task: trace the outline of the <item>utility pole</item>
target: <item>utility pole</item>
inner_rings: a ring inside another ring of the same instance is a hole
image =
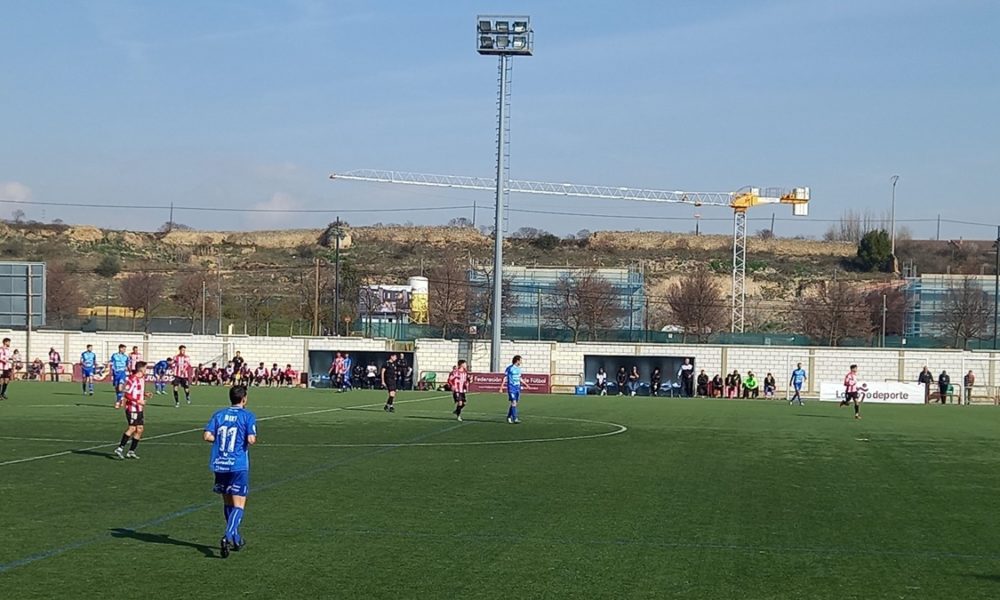
[[[993,349],[997,351],[998,345],[998,308],[1000,308],[1000,227],[998,225],[996,245],[995,287],[994,302],[994,319],[993,342]]]
[[[109,330],[109,314],[110,310],[111,288],[111,282],[109,279],[106,295],[106,300],[105,323],[105,331]]]
[[[320,260],[318,257],[314,259],[315,274],[314,289],[313,315],[312,336],[319,336],[319,299],[320,295],[319,290],[320,268]]]
[[[895,231],[895,193],[896,185],[899,179],[899,175],[893,175],[890,179],[892,187],[890,215],[890,226],[891,248],[891,254],[894,273],[895,271]]]
[[[218,328],[217,332],[220,336],[223,332],[223,311],[222,288],[222,276],[221,269],[217,270],[218,280],[218,296],[217,300],[218,304]]]
[[[937,216],[937,224],[936,241],[940,241],[941,217],[940,213]]]
[[[537,340],[541,341],[542,317],[542,306],[541,289],[540,287],[536,289],[537,299],[537,314],[536,318],[537,326]]]
[[[339,282],[340,242],[343,235],[342,223],[338,215],[334,224],[335,242],[335,283],[334,306],[334,325],[335,335],[339,335],[339,326],[340,314],[339,310],[340,292]],[[345,331],[345,335],[350,332]]]
[[[772,239],[774,236],[775,238],[775,214],[776,213],[772,212],[770,227],[770,231]]]
[[[887,296],[884,292],[882,295],[883,304],[882,302],[882,317],[881,340],[881,347],[885,348],[886,334],[887,310]]]
[[[473,230],[474,229],[476,229],[477,217],[477,201],[473,200],[472,223]]]
[[[206,332],[206,314],[207,292],[207,280],[203,279],[202,294],[202,307],[201,332],[203,336]]]
[[[168,225],[167,230],[168,234],[174,227],[174,204],[171,200],[170,207],[170,211]]]
[[[26,331],[26,343],[24,359],[26,365],[31,363],[31,347],[32,317],[32,266],[29,262],[26,267]]]

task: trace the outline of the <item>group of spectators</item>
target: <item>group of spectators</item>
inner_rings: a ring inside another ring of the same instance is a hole
[[[925,365],[919,375],[917,380],[919,384],[924,384],[927,391],[927,401],[930,402],[935,399],[942,404],[946,404],[949,396],[954,395],[950,375],[943,369],[936,379],[928,367]],[[972,393],[976,378],[973,370],[969,370],[963,378],[963,389],[964,403],[968,405],[971,401]],[[932,391],[936,384],[937,390],[937,397],[935,397]],[[958,400],[961,404],[962,399]]]
[[[236,351],[235,355],[222,367],[216,361],[209,365],[198,364],[194,372],[193,383],[200,385],[233,386],[239,385],[265,387],[295,386],[298,379],[298,372],[288,363],[283,369],[275,362],[269,369],[264,362],[259,362],[257,367],[251,368],[247,362],[241,355],[240,351]]]
[[[379,368],[374,361],[369,361],[366,365],[359,361],[355,363],[349,352],[336,352],[328,373],[331,387],[343,391],[354,389],[384,389],[388,386],[383,381],[383,370],[386,376],[393,379],[396,389],[407,389],[412,386],[413,369],[407,362],[403,354],[391,354],[386,362]]]
[[[598,395],[607,395],[610,389],[620,396],[636,396],[647,384],[650,396],[669,395],[678,395],[687,397],[754,398],[764,397],[769,398],[774,397],[777,391],[777,381],[770,371],[761,379],[750,370],[744,376],[737,370],[724,376],[717,374],[710,378],[703,368],[696,377],[691,359],[685,359],[677,374],[677,383],[664,385],[660,368],[653,368],[649,375],[648,384],[644,382],[637,364],[628,369],[623,365],[618,368],[614,382],[609,382],[607,374],[602,366],[596,375],[596,387]]]

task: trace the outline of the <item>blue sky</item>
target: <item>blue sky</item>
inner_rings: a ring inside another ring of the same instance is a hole
[[[811,218],[778,222],[778,235],[818,235],[846,209],[888,211],[891,174],[898,174],[898,219],[953,219],[1000,225],[1000,36],[1000,4],[986,0],[809,0],[585,3],[548,1],[497,3],[383,1],[95,1],[27,2],[2,0],[0,9],[0,200],[332,210],[352,223],[395,222],[440,223],[471,210],[400,212],[412,208],[490,204],[491,194],[328,181],[329,172],[364,167],[489,176],[494,170],[496,63],[474,51],[476,13],[531,14],[536,56],[514,60],[511,176],[522,179],[722,192],[746,186],[811,186]],[[514,195],[510,227],[537,226],[563,234],[581,229],[692,229],[694,208]],[[152,230],[168,219],[167,212],[4,204],[0,216],[21,208],[30,218]],[[176,220],[201,228],[307,227],[325,223],[337,214],[212,214],[177,210]],[[701,208],[703,231],[730,230],[727,209]],[[993,237],[995,229],[945,223],[941,237]],[[518,209],[629,216],[625,218],[536,215]],[[920,237],[935,235],[935,223],[907,224]],[[770,219],[770,207],[751,215]]]

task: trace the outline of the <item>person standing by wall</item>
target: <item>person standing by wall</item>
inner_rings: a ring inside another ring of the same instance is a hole
[[[963,387],[964,402],[966,406],[971,404],[972,390],[975,383],[975,373],[971,370],[964,376]]]

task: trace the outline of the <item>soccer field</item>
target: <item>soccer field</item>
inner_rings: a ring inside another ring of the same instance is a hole
[[[214,410],[227,404],[223,388],[194,388],[194,404],[175,409],[166,396],[154,396],[146,412],[146,437],[134,462],[109,458],[125,424],[108,385],[86,398],[76,385],[18,383],[0,405],[0,595],[4,598],[310,598],[1000,598],[1000,446],[1000,411],[992,407],[865,406],[862,421],[852,419],[850,409],[814,402],[800,408],[782,402],[555,396],[527,396],[522,400],[520,426],[505,423],[506,401],[499,395],[473,395],[463,423],[453,420],[451,398],[442,393],[403,393],[396,414],[382,412],[383,393],[252,389],[248,407],[258,415],[259,444],[252,451],[251,494],[242,530],[249,545],[222,561],[217,547],[224,525],[220,500],[213,494],[201,429]]]

